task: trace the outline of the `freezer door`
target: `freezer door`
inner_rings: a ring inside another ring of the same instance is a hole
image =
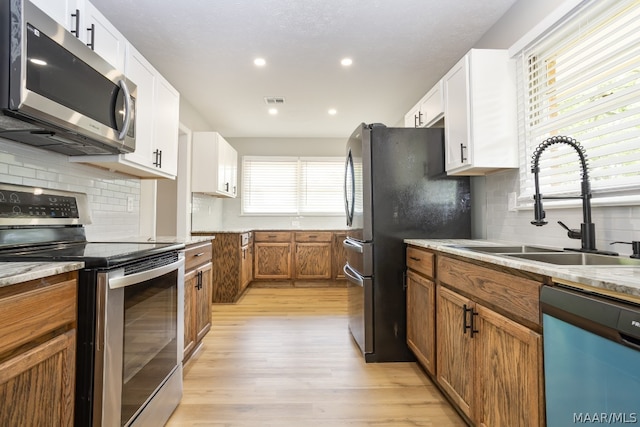
[[[363,277],[347,265],[343,269],[348,282],[348,300],[349,322],[349,329],[353,337],[363,354],[373,353],[374,346],[373,303],[373,279],[370,277]]]
[[[362,276],[368,277],[373,276],[373,242],[364,242],[347,237],[343,242],[343,247],[346,252],[347,265]]]

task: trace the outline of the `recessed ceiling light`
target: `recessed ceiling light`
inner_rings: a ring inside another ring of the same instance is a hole
[[[258,58],[254,59],[254,64],[259,67],[261,67],[266,65],[266,60],[263,58]]]
[[[278,112],[279,111],[275,108],[269,108],[268,110],[269,114],[274,115],[276,115]]]
[[[329,115],[335,115],[337,114],[337,110],[332,108],[333,109],[329,109],[328,112]]]
[[[341,61],[341,65],[346,67],[351,66],[353,62],[351,58],[343,58]]]

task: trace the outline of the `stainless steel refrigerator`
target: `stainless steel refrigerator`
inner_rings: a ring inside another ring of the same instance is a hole
[[[406,343],[405,238],[471,238],[471,217],[470,182],[468,177],[449,177],[444,170],[444,138],[442,129],[422,128],[392,128],[379,124],[368,125],[363,123],[353,133],[347,142],[345,169],[345,206],[348,235],[343,244],[346,249],[347,259],[344,269],[348,282],[349,328],[367,362],[409,361],[414,359]]]

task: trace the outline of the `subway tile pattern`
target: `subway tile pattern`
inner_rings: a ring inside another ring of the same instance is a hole
[[[565,231],[556,222],[561,221],[571,228],[579,228],[582,221],[582,212],[581,208],[546,209],[547,226],[537,227],[530,223],[533,219],[533,209],[514,211],[508,211],[508,192],[518,192],[519,178],[517,170],[487,175],[485,185],[486,208],[485,225],[486,238],[492,240],[518,241],[528,244],[540,244],[557,247],[580,248],[580,240],[569,239]],[[631,254],[631,245],[610,245],[615,241],[623,241],[640,240],[640,206],[614,206],[600,207],[592,206],[592,221],[596,227],[596,247],[600,250],[614,251],[624,255]],[[474,199],[473,203],[482,203],[482,195],[478,200]]]
[[[32,186],[38,186],[53,189],[87,193],[92,223],[86,227],[89,240],[104,240],[139,235],[140,180],[126,175],[87,165],[68,162],[67,156],[17,143],[0,138],[0,182],[5,183]],[[133,203],[133,208],[130,212],[127,206],[130,199]]]

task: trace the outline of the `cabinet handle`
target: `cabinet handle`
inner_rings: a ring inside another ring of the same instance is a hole
[[[312,239],[314,239],[318,237],[317,235],[309,235],[308,237]]]
[[[91,33],[91,35],[90,42],[86,44],[91,50],[95,50],[95,24],[91,24],[91,27],[87,28],[87,31]]]
[[[466,158],[464,153],[466,148],[467,148],[465,145],[461,143],[460,146],[461,162],[463,162],[467,161],[467,158]]]
[[[154,166],[161,168],[162,166],[162,150],[156,149],[153,153],[155,157],[155,159],[153,163]]]
[[[194,257],[199,257],[204,255],[206,253],[202,252],[199,252],[201,253],[194,254]]]
[[[268,238],[275,238],[278,236],[274,235],[268,235]]]
[[[235,195],[237,192],[237,186],[234,186],[233,189],[233,194]]]
[[[414,261],[419,262],[421,261],[421,258],[416,257],[412,256],[409,257],[409,258]]]
[[[468,308],[466,304],[464,304],[463,307],[463,334],[466,334],[468,329],[472,330],[473,326],[472,325],[473,320],[473,316],[469,316],[471,317],[469,325],[467,322],[467,313],[473,313],[473,309],[472,308]]]
[[[418,127],[422,126],[423,123],[422,118],[423,115],[421,111],[419,111],[418,114]]]
[[[72,18],[75,18],[75,29],[71,29],[71,33],[77,37],[75,38],[79,38],[80,24],[80,13],[79,9],[76,9],[75,13],[71,13]]]
[[[418,120],[418,116],[416,115],[414,115],[414,127],[417,128],[418,126],[417,122]]]
[[[228,181],[226,184],[225,182],[225,191],[228,192],[229,192],[230,183],[229,185]]]
[[[470,334],[472,339],[473,338],[475,334],[479,332],[476,328],[475,330],[475,318],[478,314],[478,312],[472,309],[471,312],[471,329]]]

